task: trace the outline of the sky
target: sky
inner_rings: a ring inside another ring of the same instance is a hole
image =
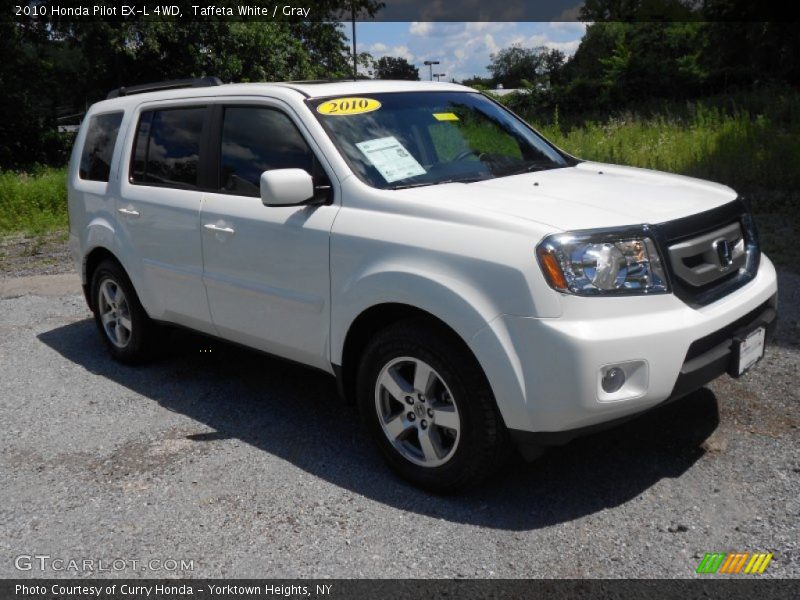
[[[517,44],[527,47],[545,46],[559,49],[570,55],[576,50],[585,30],[585,24],[578,22],[554,22],[548,23],[526,22],[357,22],[356,27],[357,52],[368,52],[376,59],[385,56],[403,57],[419,69],[421,79],[429,79],[429,68],[423,65],[424,60],[437,60],[441,63],[434,66],[434,73],[445,73],[444,81],[453,78],[457,81],[473,76],[488,76],[486,66],[490,64],[490,55],[501,49]],[[351,26],[348,22],[343,28],[350,39]]]

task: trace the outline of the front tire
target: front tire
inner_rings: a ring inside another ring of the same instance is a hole
[[[130,280],[122,267],[116,261],[104,260],[94,271],[91,284],[92,304],[95,320],[100,336],[112,357],[120,362],[133,364],[142,362],[150,358],[155,336],[155,326],[144,310]]]
[[[365,350],[358,372],[357,397],[364,424],[390,467],[403,477],[418,486],[440,493],[450,493],[474,486],[496,470],[507,454],[508,436],[488,383],[479,364],[463,342],[443,326],[428,319],[412,319],[395,324],[378,333]]]

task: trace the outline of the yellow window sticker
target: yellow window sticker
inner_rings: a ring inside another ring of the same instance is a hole
[[[451,112],[444,113],[433,113],[434,118],[438,121],[458,121],[459,119],[457,115]]]
[[[377,100],[369,98],[359,97],[346,97],[329,100],[318,105],[316,110],[319,114],[337,116],[344,116],[361,114],[371,112],[377,110],[381,107],[381,103]]]

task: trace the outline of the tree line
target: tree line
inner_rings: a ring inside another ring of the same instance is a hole
[[[363,17],[376,14],[382,4],[375,0],[317,0],[315,11],[327,11],[331,20],[316,22],[263,22],[219,21],[178,23],[166,21],[80,22],[34,20],[0,22],[0,169],[27,168],[34,164],[64,164],[72,141],[57,133],[57,125],[79,117],[90,104],[104,98],[112,88],[144,82],[212,75],[235,82],[340,78],[352,76],[352,58],[343,28],[334,21],[355,6]],[[525,88],[526,92],[504,100],[528,116],[599,114],[640,105],[655,99],[680,100],[775,84],[797,86],[800,81],[800,39],[792,22],[703,21],[735,0],[703,0],[704,13],[689,12],[682,0],[586,0],[580,18],[591,23],[572,57],[556,49],[511,47],[492,54],[488,77],[475,77],[462,82],[477,87]],[[356,57],[363,77],[419,80],[419,69],[402,58],[387,56],[376,60],[365,52]],[[661,10],[649,21],[647,10]]]
[[[574,55],[568,58],[558,49],[511,47],[493,54],[488,68],[491,77],[466,79],[467,84],[490,89],[498,87],[522,89],[526,92],[511,101],[543,114],[558,108],[562,114],[600,113],[634,107],[653,100],[682,100],[773,85],[796,86],[800,83],[800,39],[791,23],[767,22],[714,22],[683,21],[666,23],[650,22],[596,22],[589,25]],[[589,12],[585,17],[592,19],[598,17]]]
[[[352,7],[363,18],[374,14],[383,4],[375,0],[315,0],[315,12],[320,21],[280,21],[246,22],[234,20],[180,22],[167,20],[85,21],[50,19],[0,20],[0,138],[0,169],[28,168],[35,164],[64,164],[72,140],[57,133],[57,125],[70,122],[69,116],[79,117],[89,105],[105,97],[112,88],[140,83],[191,77],[216,76],[225,82],[299,80],[348,77],[352,72],[352,61],[345,31],[335,22],[349,15]],[[7,14],[12,14],[11,0],[0,0],[0,7]]]

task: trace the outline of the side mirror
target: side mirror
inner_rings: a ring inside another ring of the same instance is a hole
[[[314,198],[314,189],[312,176],[303,169],[295,168],[279,169],[262,172],[260,179],[260,190],[262,202],[266,206],[290,206],[303,205]]]

